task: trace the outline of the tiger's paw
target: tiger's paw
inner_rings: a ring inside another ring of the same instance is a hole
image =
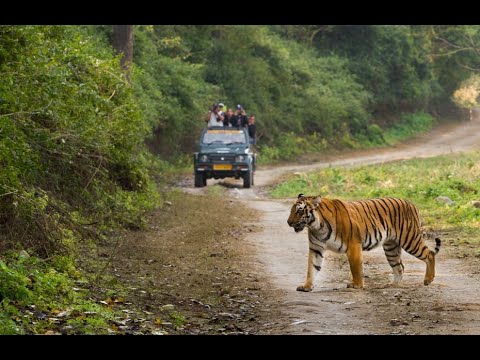
[[[311,292],[313,290],[313,286],[309,287],[308,287],[304,285],[299,285],[301,286],[298,286],[296,290],[298,291],[305,292]]]
[[[347,288],[361,289],[363,288],[363,284],[348,283],[347,286]]]

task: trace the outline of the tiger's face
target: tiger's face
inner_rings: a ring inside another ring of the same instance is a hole
[[[294,228],[295,232],[301,232],[305,227],[313,222],[315,218],[314,215],[314,210],[321,200],[321,196],[315,197],[307,197],[300,193],[297,200],[291,209],[289,217],[287,221],[288,225]]]

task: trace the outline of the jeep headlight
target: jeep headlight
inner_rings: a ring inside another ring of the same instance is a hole
[[[245,156],[243,155],[237,155],[235,158],[235,162],[243,162],[245,160]]]
[[[202,162],[207,162],[208,160],[208,156],[204,154],[205,155],[202,155],[199,157],[199,161]]]

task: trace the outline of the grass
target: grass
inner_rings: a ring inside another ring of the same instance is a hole
[[[401,121],[397,123],[390,128],[385,131],[383,138],[388,145],[393,145],[399,142],[413,137],[421,133],[425,132],[431,129],[434,123],[434,119],[431,115],[424,113],[416,113],[414,114],[403,114],[401,117]]]
[[[186,318],[181,314],[175,311],[173,311],[173,312],[169,314],[170,319],[175,327],[179,328],[183,326],[185,324],[186,320]]]
[[[272,190],[271,195],[276,198],[295,197],[300,193],[311,195],[320,194],[325,197],[351,200],[390,196],[403,198],[411,200],[419,207],[427,229],[443,233],[444,238],[454,245],[467,244],[469,249],[463,249],[467,255],[480,256],[479,252],[474,250],[480,245],[480,209],[472,206],[471,201],[480,200],[480,151],[463,154],[456,154],[426,159],[416,159],[380,165],[374,165],[351,168],[330,168],[307,174],[291,175]],[[439,196],[446,196],[456,203],[450,206],[435,200]]]

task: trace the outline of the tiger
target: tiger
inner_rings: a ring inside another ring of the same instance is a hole
[[[382,244],[389,264],[393,271],[393,278],[392,285],[397,286],[402,278],[404,270],[404,266],[401,259],[402,249],[426,263],[426,271],[424,279],[424,285],[429,285],[435,277],[435,257],[441,246],[441,240],[435,236],[436,247],[432,251],[426,244],[424,238],[425,234],[423,230],[418,208],[412,202],[403,199],[388,197],[357,201],[346,201],[324,198],[320,195],[316,196],[307,196],[300,194],[291,209],[287,222],[297,233],[301,232],[304,228],[308,227],[309,248],[307,274],[304,284],[298,286],[296,290],[306,292],[312,291],[317,277],[321,269],[325,251],[329,250],[341,253],[346,253],[349,263],[353,281],[346,286],[350,288],[360,289],[364,286],[363,263],[362,257],[363,251],[368,251]]]

